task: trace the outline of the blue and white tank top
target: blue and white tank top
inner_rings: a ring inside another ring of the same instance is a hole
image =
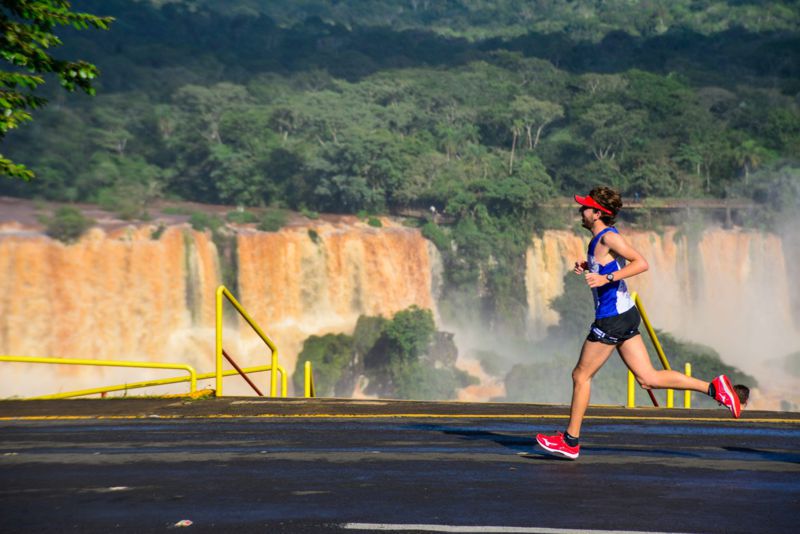
[[[634,303],[628,291],[627,285],[624,280],[618,280],[597,288],[592,288],[595,307],[595,318],[600,319],[621,314],[633,307]],[[622,269],[626,263],[625,259],[620,257],[615,259],[604,265],[600,265],[596,260],[594,253],[596,245],[605,233],[609,232],[620,233],[613,227],[608,227],[593,237],[588,246],[587,262],[590,271],[604,276]]]

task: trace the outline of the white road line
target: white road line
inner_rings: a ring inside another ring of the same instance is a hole
[[[648,531],[595,530],[579,529],[569,529],[537,527],[489,526],[467,526],[423,524],[391,524],[369,523],[346,523],[341,527],[350,530],[385,531],[417,531],[463,533],[504,533],[537,534],[678,534],[676,533],[668,533]]]

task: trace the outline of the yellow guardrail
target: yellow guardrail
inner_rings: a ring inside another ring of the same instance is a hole
[[[663,366],[664,370],[671,370],[671,367],[667,358],[659,341],[656,333],[645,310],[637,292],[633,292],[632,295],[634,302],[638,309],[646,329],[651,339]]]
[[[310,361],[306,361],[304,367],[304,396],[307,398],[316,397],[315,389],[314,385],[312,369],[312,365]]]
[[[663,367],[667,370],[671,370],[670,364],[658,339],[657,335],[637,293],[633,292],[632,297],[638,309],[643,322],[650,338],[656,350]],[[633,374],[629,369],[628,374],[628,390],[627,407],[635,407],[635,396],[636,382]],[[667,408],[674,408],[674,391],[671,389],[667,389]],[[691,408],[691,391],[687,390],[684,393],[684,408]],[[692,376],[691,363],[685,363],[685,372],[686,376]]]
[[[113,367],[164,369],[175,369],[188,371],[189,376],[178,379],[170,379],[156,380],[143,382],[147,385],[157,385],[185,381],[190,381],[190,393],[195,393],[197,385],[197,375],[193,367],[185,364],[171,364],[148,362],[139,362],[119,360],[104,360],[34,357],[1,355],[0,361],[22,363],[37,363],[71,365],[80,365]],[[35,399],[55,399],[89,395],[125,389],[127,386],[112,386],[82,390],[74,392],[62,393],[37,397]],[[138,387],[147,387],[143,385]]]
[[[278,349],[258,325],[247,313],[241,305],[225,286],[220,285],[216,291],[216,379],[215,396],[222,397],[222,380],[223,374],[222,370],[223,354],[222,342],[223,338],[222,302],[223,297],[228,300],[242,317],[271,350],[271,364],[267,367],[271,371],[270,390],[270,396],[275,397],[278,384],[277,372],[281,373],[281,397],[287,397],[287,377],[285,369],[278,364]]]
[[[638,310],[647,332],[655,348],[662,365],[665,370],[671,370],[671,367],[648,316],[639,296],[637,292],[633,292],[631,296]],[[628,392],[627,407],[635,407],[635,377],[629,369],[628,374]],[[667,389],[667,408],[672,408],[674,404],[674,391],[671,389]]]
[[[65,398],[81,396],[91,394],[125,390],[172,384],[189,381],[192,378],[180,376],[171,378],[123,384],[119,385],[96,388],[88,393],[80,391],[61,393],[56,396],[51,396],[37,397],[34,399],[59,398]],[[241,370],[246,374],[269,371],[271,366],[257,366]],[[198,381],[216,377],[216,371],[197,375],[196,378]],[[224,377],[231,376],[238,374],[238,370],[227,370],[222,372]]]

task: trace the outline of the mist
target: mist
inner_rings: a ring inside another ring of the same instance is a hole
[[[620,225],[624,234],[649,262],[651,270],[629,281],[630,290],[638,292],[654,327],[683,341],[704,344],[717,351],[723,361],[756,378],[758,382],[749,405],[750,409],[800,410],[800,377],[791,373],[790,355],[800,352],[800,296],[791,282],[800,274],[800,232],[795,222],[781,224],[779,233],[724,227],[717,222],[695,218],[689,224],[652,231],[640,231]],[[537,402],[568,402],[571,390],[570,371],[577,359],[583,336],[558,336],[559,315],[551,307],[552,299],[564,292],[564,274],[570,271],[572,263],[584,256],[587,237],[566,231],[547,231],[540,237],[533,237],[527,256],[526,281],[529,315],[525,341],[492,334],[482,325],[463,314],[442,327],[455,333],[464,369],[472,373],[482,359],[484,372],[490,366],[492,379],[482,379],[481,387],[471,388],[469,400],[491,400],[487,395],[496,394],[496,401],[508,394],[504,386],[516,378],[503,380],[516,363],[522,365],[514,370],[522,374],[525,367],[532,370],[518,380],[528,379],[530,384],[521,400]],[[593,402],[625,403],[618,386],[625,382],[625,370],[618,357],[612,357],[596,378]],[[591,296],[587,289],[585,302],[575,302],[576,308],[591,306]],[[685,362],[671,361],[672,368],[683,369]],[[656,354],[650,354],[655,366],[659,365]]]

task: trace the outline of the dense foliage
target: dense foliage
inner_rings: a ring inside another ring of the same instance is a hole
[[[342,334],[328,334],[323,336],[311,336],[304,341],[303,349],[298,357],[297,363],[293,376],[293,383],[296,394],[304,390],[304,368],[305,362],[311,362],[313,371],[315,392],[318,397],[348,397],[352,392],[352,387],[348,390],[344,387],[347,383],[341,380],[343,374],[352,360],[352,337]]]
[[[55,199],[92,201],[109,195],[151,197],[168,194],[205,202],[253,205],[278,203],[289,207],[342,212],[436,206],[458,217],[471,213],[479,202],[493,215],[531,209],[546,198],[603,182],[644,195],[725,196],[747,187],[752,171],[799,152],[800,120],[795,96],[800,86],[796,61],[798,15],[793,2],[654,2],[623,10],[621,2],[479,2],[368,2],[368,8],[348,2],[182,2],[156,3],[109,0],[76,2],[80,7],[112,14],[121,21],[114,31],[90,37],[66,32],[64,51],[92,60],[104,69],[101,96],[91,101],[72,97],[8,141],[16,157],[30,163],[42,176],[32,187],[4,182],[0,192]],[[515,38],[499,39],[503,28],[514,28]]]
[[[400,31],[423,30],[447,36],[458,36],[473,40],[494,37],[510,37],[524,35],[531,32],[546,34],[565,32],[581,40],[598,41],[611,31],[622,30],[637,36],[661,35],[673,28],[683,28],[703,34],[715,33],[737,26],[753,31],[796,30],[799,16],[794,2],[764,2],[709,0],[667,0],[645,1],[615,0],[591,1],[553,0],[372,0],[366,2],[318,0],[165,0],[169,2],[200,6],[223,13],[249,17],[264,15],[283,27],[301,24],[312,16],[328,23],[335,23],[348,27],[390,27]],[[163,0],[138,0],[159,4],[167,3]]]
[[[45,225],[45,233],[52,238],[67,244],[77,241],[95,222],[87,217],[78,209],[71,206],[63,206],[58,208],[50,215],[44,215],[40,217],[40,221]]]
[[[473,382],[468,375],[454,367],[458,352],[450,334],[437,332],[431,311],[413,306],[396,314],[391,318],[360,316],[353,336],[341,334],[309,337],[305,341],[293,375],[295,391],[302,391],[304,378],[303,367],[308,360],[312,363],[316,391],[318,396],[350,396],[357,387],[364,387],[364,392],[386,398],[429,400],[453,399],[459,389]]]

